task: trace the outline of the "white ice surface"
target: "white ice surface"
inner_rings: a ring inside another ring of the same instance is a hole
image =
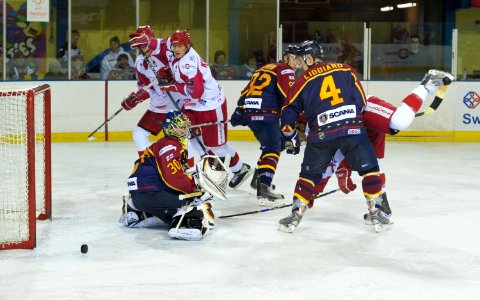
[[[37,248],[33,250],[18,250],[0,251],[0,299],[480,299],[480,144],[422,143],[387,143],[387,157],[381,163],[387,174],[388,195],[395,223],[390,231],[375,235],[371,226],[364,225],[362,217],[366,207],[360,188],[347,195],[338,192],[318,200],[314,208],[308,211],[294,234],[277,232],[277,221],[289,213],[289,208],[227,219],[217,219],[215,231],[202,242],[171,241],[165,229],[128,229],[117,223],[120,213],[122,195],[126,194],[126,179],[131,171],[136,152],[133,143],[53,143],[53,221],[38,222]],[[217,203],[216,212],[230,214],[260,209],[247,181],[237,190],[229,190],[227,202]],[[274,183],[290,203],[302,156],[293,156],[284,154],[280,161]],[[260,152],[257,142],[232,142],[245,162],[254,165]],[[85,242],[89,247],[89,254],[80,254],[80,247]],[[336,189],[336,180],[331,180],[325,191]],[[361,179],[355,174],[354,179],[358,185]]]

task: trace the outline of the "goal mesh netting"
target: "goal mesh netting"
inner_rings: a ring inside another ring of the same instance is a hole
[[[0,200],[0,249],[21,248],[35,248],[36,218],[41,219],[50,218],[51,211],[50,154],[50,89],[48,85],[44,85],[37,87],[0,87],[0,183],[1,187]]]

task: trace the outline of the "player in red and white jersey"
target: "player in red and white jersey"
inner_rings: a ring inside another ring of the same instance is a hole
[[[150,134],[157,135],[162,129],[162,122],[169,111],[177,109],[165,91],[160,89],[160,85],[169,83],[173,78],[171,73],[168,68],[168,62],[166,54],[167,50],[166,39],[154,39],[154,31],[147,25],[145,26],[139,26],[136,31],[129,35],[131,48],[135,49],[138,48],[144,53],[136,58],[135,65],[137,76],[137,81],[138,91],[130,94],[122,103],[122,107],[126,110],[130,110],[143,101],[150,98],[150,104],[148,109],[142,117],[133,132],[133,138],[140,156],[146,148],[150,145],[149,138]],[[176,92],[171,92],[172,96],[181,108],[182,102],[180,100],[181,94]],[[158,77],[149,66],[144,55],[148,58],[151,64],[157,67]],[[159,78],[162,82],[158,83]]]
[[[167,41],[167,46],[171,51],[167,53],[169,66],[173,74],[174,80],[171,84],[161,87],[164,91],[177,92],[186,97],[183,100],[183,107],[182,111],[188,116],[193,125],[204,123],[219,122],[228,120],[227,109],[227,102],[223,91],[219,84],[214,78],[208,65],[202,59],[191,45],[189,33],[185,30],[176,30]],[[253,171],[248,164],[243,163],[235,149],[227,143],[227,122],[213,126],[204,126],[201,130],[200,135],[200,139],[206,147],[218,156],[222,158],[228,155],[232,158],[229,166],[234,175],[229,184],[230,187],[235,188],[245,181]]]

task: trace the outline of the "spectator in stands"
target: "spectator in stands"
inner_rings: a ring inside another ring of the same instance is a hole
[[[61,63],[57,60],[52,60],[49,64],[49,68],[47,73],[45,73],[44,78],[46,80],[57,80],[68,79],[66,74],[61,71]]]
[[[246,79],[250,80],[254,71],[257,69],[257,64],[256,59],[253,55],[252,57],[249,57],[247,63],[243,64],[240,68],[239,75],[239,79]]]
[[[342,51],[341,55],[337,57],[337,62],[344,63],[349,65],[353,67],[359,74],[363,74],[363,64],[364,60],[363,57],[363,53],[355,47],[352,38],[346,36],[342,42],[341,40]]]
[[[82,80],[86,80],[92,78],[85,72],[85,68],[83,56],[79,55],[76,55],[71,57],[71,79]]]
[[[325,39],[326,43],[337,43],[337,39],[333,34],[331,30],[332,29],[328,29],[326,30]]]
[[[235,79],[237,75],[237,71],[230,65],[226,63],[226,54],[223,50],[219,50],[215,52],[214,59],[214,65],[210,66],[213,77],[218,80],[228,80]]]
[[[27,61],[26,57],[19,51],[14,54],[13,58],[9,64],[7,70],[7,79],[12,80],[37,80],[38,78],[35,68],[30,65]]]
[[[127,53],[123,53],[118,56],[116,66],[109,71],[108,80],[131,80],[135,79],[135,76],[136,72],[134,68],[129,65],[129,57]]]
[[[78,42],[80,38],[80,34],[78,30],[74,29],[71,32],[71,51],[68,51],[68,42],[66,41],[58,51],[57,53],[57,57],[61,63],[62,67],[65,71],[67,69],[68,61],[68,57],[69,55],[74,56],[79,56],[83,57],[82,51],[78,48]]]
[[[421,39],[419,35],[415,34],[410,36],[410,44],[409,55],[405,59],[404,63],[405,69],[403,79],[408,80],[416,80],[421,77],[424,73],[430,69],[434,68],[434,69],[438,68],[434,63],[433,59],[429,52],[427,48],[420,44]]]
[[[124,54],[127,56],[127,62],[130,67],[134,68],[134,62],[132,58],[129,53],[125,52],[123,48],[120,46],[120,42],[119,37],[115,36],[111,38],[109,43],[110,49],[109,51],[103,59],[101,63],[100,73],[101,79],[105,80],[109,77],[109,73],[112,69],[116,67],[118,63],[118,59],[119,55]]]
[[[3,71],[4,67],[3,69],[4,64],[3,57],[3,47],[0,47],[0,80],[1,80],[5,79],[3,77]]]
[[[253,53],[255,57],[256,61],[257,67],[258,68],[266,64],[266,61],[264,57],[264,53],[263,50],[255,50]]]

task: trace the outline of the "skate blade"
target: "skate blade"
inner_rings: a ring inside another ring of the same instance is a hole
[[[280,199],[276,199],[270,200],[267,198],[258,198],[257,197],[259,206],[270,206],[268,207],[276,206],[280,206],[285,204],[285,202],[284,198]]]
[[[287,225],[279,224],[278,229],[281,232],[289,233],[293,233],[293,231],[294,231],[296,227],[293,225]]]
[[[389,230],[390,228],[388,224],[383,224],[379,223],[374,225],[374,229],[375,233],[379,233],[384,232]]]
[[[253,174],[254,170],[252,169],[250,169],[242,180],[237,183],[236,185],[232,186],[231,186],[229,181],[228,186],[232,189],[236,189],[240,186]]]

